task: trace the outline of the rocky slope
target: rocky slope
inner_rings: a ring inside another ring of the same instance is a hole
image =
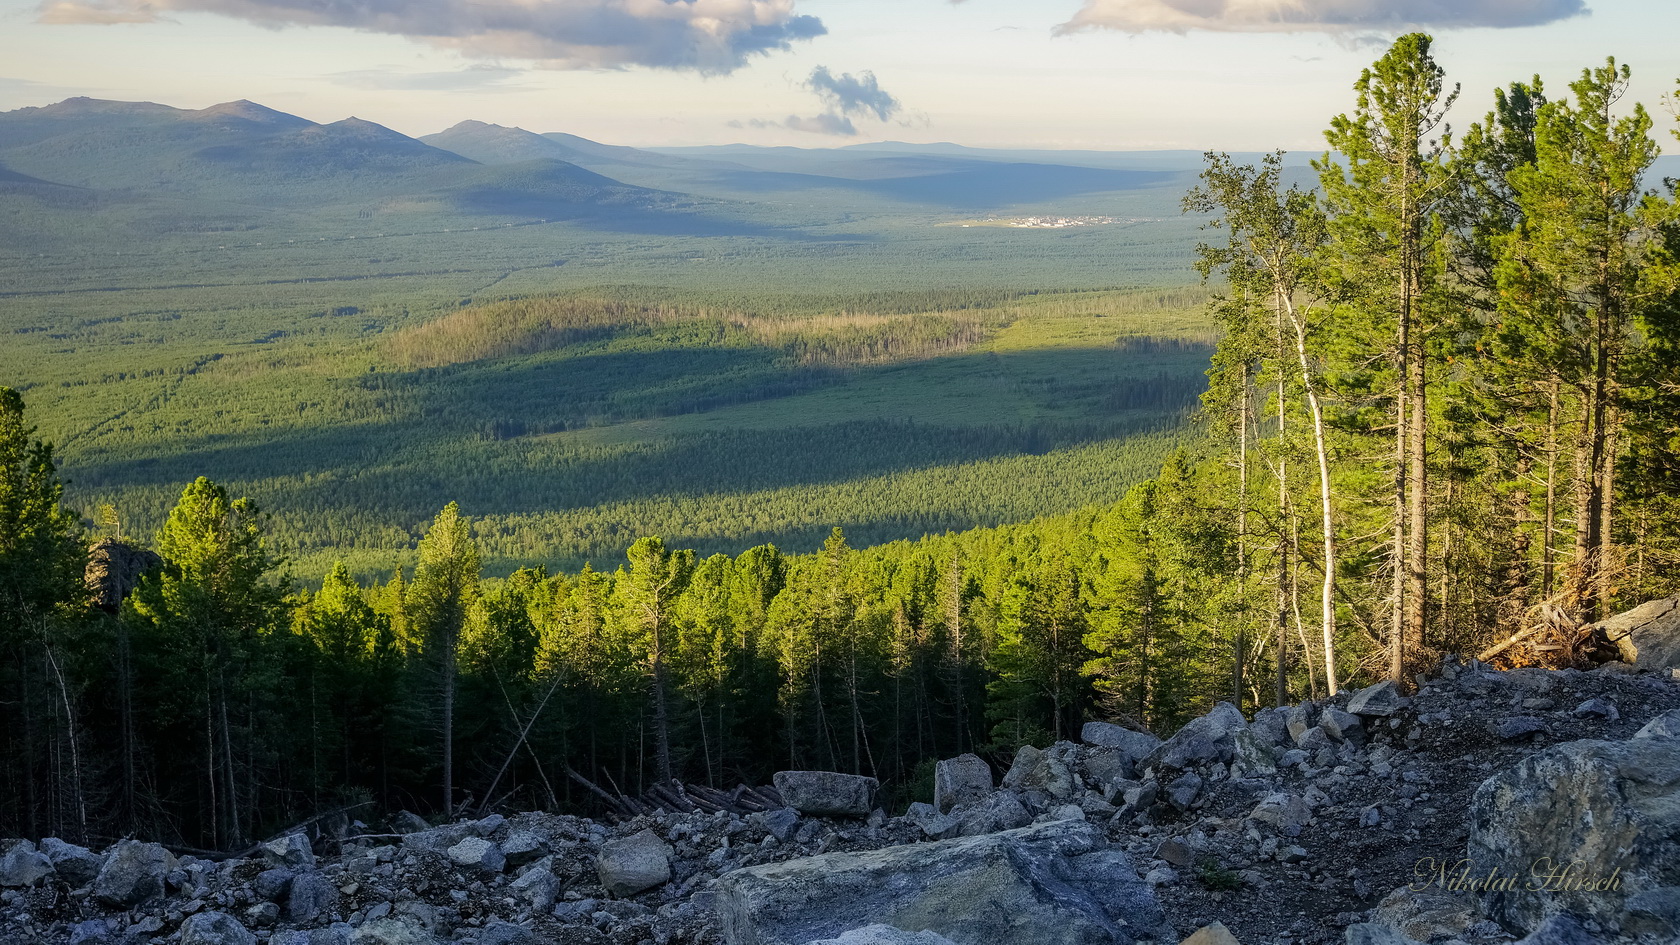
[[[1384,684],[1319,703],[1263,711],[1251,722],[1223,704],[1167,740],[1101,723],[1087,725],[1081,742],[1020,751],[999,786],[986,762],[970,755],[940,763],[934,801],[890,818],[876,808],[873,780],[826,773],[782,772],[776,786],[790,807],[752,815],[653,814],[611,823],[534,812],[435,826],[408,815],[375,829],[357,825],[311,842],[300,834],[275,839],[253,856],[216,862],[171,854],[158,845],[126,840],[97,853],[56,840],[0,842],[0,943],[239,945],[333,945],[725,943],[736,945],[1153,942],[1333,943],[1680,942],[1680,687],[1667,672],[1496,670],[1451,664],[1408,699]],[[1552,862],[1556,888],[1529,889],[1539,860]]]

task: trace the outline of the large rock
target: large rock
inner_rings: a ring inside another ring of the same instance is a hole
[[[1050,801],[1065,802],[1077,797],[1083,790],[1079,773],[1080,747],[1072,742],[1057,742],[1048,749],[1040,750],[1029,745],[1019,748],[1002,783],[1004,788],[1018,792],[1026,798],[1030,807],[1045,808]]]
[[[314,924],[320,920],[329,917],[339,906],[339,889],[320,872],[310,871],[296,876],[290,885],[285,908],[286,921],[300,925]]]
[[[604,843],[597,858],[597,869],[601,883],[610,895],[621,897],[635,894],[667,882],[672,877],[670,861],[675,853],[669,845],[649,828],[629,837]]]
[[[1618,651],[1623,662],[1634,664],[1643,669],[1659,669],[1680,667],[1680,596],[1650,601],[1593,625],[1591,629],[1601,632]]]
[[[51,837],[41,840],[40,851],[48,857],[60,877],[74,887],[86,886],[94,881],[105,859],[84,847]]]
[[[295,870],[306,870],[315,868],[316,861],[310,842],[306,836],[301,833],[292,833],[262,844],[260,848],[265,860],[273,867]]]
[[[1155,750],[1139,765],[1139,769],[1182,769],[1224,762],[1242,773],[1274,770],[1271,753],[1248,729],[1247,723],[1237,707],[1222,701],[1205,715],[1191,721]]]
[[[1394,681],[1386,680],[1360,690],[1349,700],[1347,711],[1356,715],[1370,717],[1384,717],[1391,716],[1403,706],[1403,700]]]
[[[453,863],[460,867],[485,873],[497,873],[502,871],[507,861],[503,852],[497,844],[481,837],[471,836],[448,848],[445,853]]]
[[[110,613],[117,613],[124,599],[134,590],[142,575],[162,565],[162,558],[154,552],[130,545],[119,538],[103,538],[93,544],[89,551],[84,577],[94,604]]]
[[[1408,938],[1423,942],[1461,937],[1482,918],[1473,897],[1467,892],[1450,891],[1438,882],[1418,888],[1415,884],[1397,888],[1379,902],[1373,913],[1373,921],[1397,931]]]
[[[1366,739],[1366,732],[1359,716],[1333,707],[1326,707],[1320,718],[1320,726],[1335,742],[1362,745]]]
[[[1662,887],[1680,886],[1680,752],[1671,738],[1649,738],[1618,742],[1587,740],[1567,743],[1530,755],[1516,766],[1483,782],[1471,802],[1470,876],[1509,878],[1508,882],[1489,882],[1480,895],[1483,911],[1510,930],[1527,934],[1551,916],[1568,911],[1611,928],[1619,928],[1628,898]]]
[[[1216,921],[1199,929],[1190,936],[1182,941],[1178,945],[1240,945],[1239,940],[1220,922]]]
[[[179,933],[179,945],[255,945],[256,937],[232,916],[219,912],[202,912],[188,917],[181,925]]]
[[[938,762],[935,769],[934,806],[941,813],[948,811],[954,806],[974,804],[983,800],[994,791],[991,767],[980,757],[971,753]]]
[[[410,917],[397,918],[385,918],[367,922],[355,929],[351,936],[352,945],[435,945],[437,938]]]
[[[1637,732],[1633,737],[1638,739],[1651,738],[1673,738],[1680,737],[1680,710],[1670,710],[1652,719]]]
[[[960,945],[1125,945],[1146,940],[1169,941],[1174,935],[1150,889],[1139,879],[1129,855],[1105,841],[1101,828],[1079,820],[1065,820],[983,836],[854,853],[835,853],[738,870],[719,879],[717,906],[725,940],[733,945],[801,945],[879,921],[897,928],[933,931]]]
[[[1001,790],[995,792],[976,805],[957,809],[947,814],[936,817],[924,824],[924,830],[930,837],[941,840],[956,837],[976,836],[1024,827],[1032,822],[1032,815],[1013,791]]]
[[[929,931],[909,932],[890,926],[877,923],[849,931],[835,938],[811,942],[806,945],[954,945],[948,938]]]
[[[1134,760],[1145,757],[1161,744],[1161,739],[1150,733],[1137,731],[1107,722],[1093,721],[1084,724],[1081,734],[1082,742],[1098,747],[1120,749],[1126,753]]]
[[[786,804],[803,814],[818,816],[838,816],[865,817],[873,810],[879,783],[873,778],[828,771],[781,771],[773,776],[774,786]]]
[[[542,866],[534,866],[523,873],[509,885],[510,891],[530,905],[533,911],[546,912],[552,907],[561,889],[560,879],[549,869]]]
[[[34,843],[27,840],[13,841],[0,860],[0,887],[21,887],[32,886],[53,874],[54,867],[48,856],[37,849]]]
[[[106,859],[94,882],[93,893],[102,903],[114,908],[128,908],[164,895],[164,878],[176,865],[176,859],[159,844],[125,840],[114,845],[106,851]]]

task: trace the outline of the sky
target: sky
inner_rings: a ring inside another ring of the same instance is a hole
[[[1680,152],[1665,101],[1680,76],[1680,24],[1667,0],[987,0],[0,0],[0,110],[45,105],[74,95],[157,102],[192,109],[245,98],[322,123],[354,115],[417,137],[470,119],[644,147],[735,143],[827,147],[874,141],[951,142],[978,147],[1120,150],[1187,149],[1320,151],[1329,118],[1353,108],[1352,84],[1395,36],[1416,28],[1430,32],[1448,80],[1464,87],[1451,121],[1458,129],[1486,113],[1494,88],[1539,74],[1555,98],[1584,69],[1612,55],[1635,70],[1629,97],[1653,111],[1667,153]]]

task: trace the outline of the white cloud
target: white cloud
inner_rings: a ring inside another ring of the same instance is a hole
[[[1157,31],[1182,33],[1194,30],[1241,32],[1343,32],[1398,31],[1413,28],[1494,27],[1534,26],[1589,13],[1583,0],[1087,0],[1081,10],[1057,31],[1066,32],[1093,29],[1108,29],[1133,33]]]
[[[38,22],[66,25],[157,21],[167,12],[210,12],[262,24],[335,26],[408,37],[476,57],[526,59],[546,68],[617,68],[635,65],[714,74],[731,72],[755,56],[790,48],[793,42],[823,35],[827,30],[818,18],[795,13],[794,0],[332,0],[53,0],[39,6]]]

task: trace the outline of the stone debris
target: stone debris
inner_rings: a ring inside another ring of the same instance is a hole
[[[764,810],[618,812],[603,820],[536,812],[436,824],[399,810],[384,823],[310,842],[302,833],[274,838],[243,858],[201,859],[133,838],[95,849],[55,839],[0,841],[0,945],[917,945],[1065,942],[1320,945],[1575,945],[1675,945],[1680,931],[1680,687],[1666,675],[1615,664],[1598,671],[1494,670],[1484,664],[1447,662],[1406,696],[1386,682],[1291,707],[1259,710],[1251,721],[1224,703],[1165,739],[1105,722],[1087,723],[1079,738],[999,756],[960,755],[935,766],[933,792],[897,817],[880,809],[875,779],[832,772],[784,772],[754,795]],[[1467,892],[1462,881],[1492,868],[1525,875],[1542,856],[1619,872],[1620,890]]]

